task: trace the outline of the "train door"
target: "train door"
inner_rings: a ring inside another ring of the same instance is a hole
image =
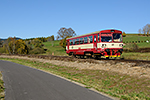
[[[70,44],[68,39],[66,42],[66,50],[69,51],[69,46]]]
[[[97,35],[94,35],[94,48],[97,52]]]

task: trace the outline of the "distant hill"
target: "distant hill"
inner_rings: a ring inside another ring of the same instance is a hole
[[[0,38],[0,41],[4,41],[8,39],[4,39]],[[18,40],[22,38],[16,37],[16,40]]]

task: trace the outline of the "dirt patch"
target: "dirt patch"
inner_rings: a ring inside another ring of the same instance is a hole
[[[52,60],[37,58],[30,58],[26,56],[12,56],[4,55],[0,55],[1,58],[15,58],[28,60],[37,61],[45,63],[50,63],[55,65],[71,67],[75,67],[80,69],[84,69],[99,70],[103,70],[115,72],[118,72],[122,74],[126,74],[132,76],[145,77],[150,78],[150,67],[143,67],[146,66],[150,66],[150,64],[146,64],[146,65],[144,64],[139,66],[134,63],[119,62],[109,61],[105,60],[107,61],[96,60],[93,62],[88,62],[84,61],[84,62],[81,61],[82,59],[75,61],[70,60],[74,58],[70,58],[69,61],[63,61],[50,59]],[[87,60],[89,60],[88,58]]]

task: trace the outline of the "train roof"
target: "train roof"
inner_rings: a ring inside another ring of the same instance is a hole
[[[99,33],[101,31],[96,31],[94,32],[85,34],[72,37],[66,39],[68,39],[74,38],[87,35]]]
[[[85,34],[72,37],[66,39],[70,39],[83,36],[87,35],[94,34],[101,32],[108,31],[115,31],[119,32],[117,31],[122,32],[120,30],[112,29],[107,29],[105,30],[97,31]]]

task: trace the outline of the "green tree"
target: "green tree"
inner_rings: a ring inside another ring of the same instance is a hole
[[[36,39],[32,40],[31,44],[28,46],[33,49],[30,49],[29,53],[32,54],[41,54],[45,52],[43,46],[42,41],[38,38],[34,38]],[[30,47],[31,46],[33,47]]]
[[[32,41],[33,46],[34,44],[34,48],[39,47],[41,48],[43,45],[42,46],[42,41],[37,38],[33,40]]]

